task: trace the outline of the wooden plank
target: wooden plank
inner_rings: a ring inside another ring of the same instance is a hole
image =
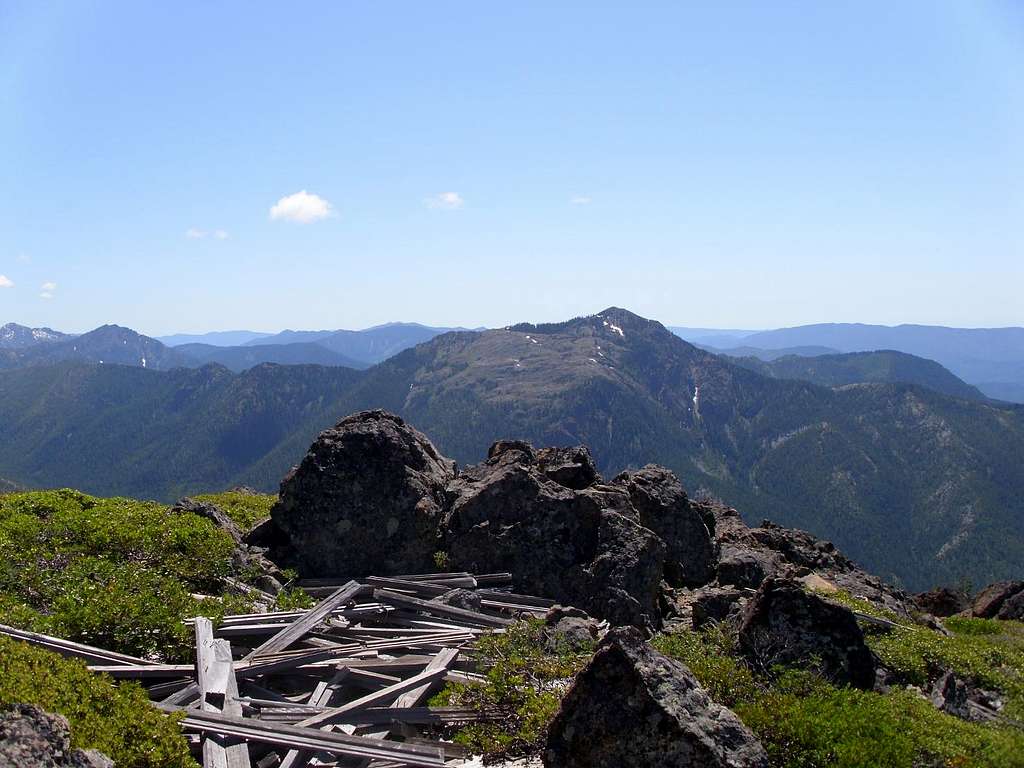
[[[199,690],[199,708],[205,711],[222,713],[226,715],[241,718],[242,708],[238,698],[238,688],[234,670],[230,642],[214,638],[212,622],[204,617],[197,617],[194,623],[196,640],[196,677]],[[223,738],[218,735],[210,734],[204,740],[202,746],[204,768],[250,768],[249,750],[246,743],[225,744]]]
[[[459,649],[444,649],[434,657],[426,667],[424,672],[444,671],[446,674],[459,656]],[[398,708],[409,708],[419,705],[429,692],[432,684],[426,683],[399,696],[395,701],[394,706]]]
[[[57,637],[22,630],[4,625],[0,625],[0,634],[25,642],[32,645],[50,650],[65,656],[80,658],[92,663],[106,666],[117,665],[146,665],[151,663],[144,659],[62,639]]]
[[[263,723],[259,721],[200,711],[188,711],[179,723],[184,730],[218,734],[282,747],[322,751],[345,756],[393,760],[404,765],[426,768],[444,768],[443,753],[439,749],[417,745],[406,745],[398,743],[353,736],[306,727],[275,723]],[[168,708],[157,705],[169,712],[178,712],[179,708]]]
[[[490,627],[505,627],[514,623],[512,620],[484,614],[474,611],[424,600],[388,590],[379,588],[374,590],[374,595],[383,602],[387,602],[400,607],[408,608],[431,615],[463,621],[479,626]]]
[[[322,713],[301,721],[300,725],[307,727],[318,727],[342,721],[347,713],[385,702],[390,703],[402,694],[418,688],[423,685],[428,685],[444,677],[445,670],[440,669],[429,671],[424,671],[413,676],[404,681],[371,693],[338,707],[331,708]]]
[[[527,595],[484,589],[480,589],[475,592],[480,596],[482,600],[492,600],[498,602],[510,603],[520,605],[528,605],[546,609],[552,607],[557,603],[553,600]]]
[[[278,651],[284,650],[297,641],[307,632],[311,630],[323,621],[337,608],[342,606],[352,600],[364,591],[364,587],[355,581],[349,581],[316,606],[305,613],[286,628],[266,641],[247,655],[244,659],[249,660]]]
[[[177,678],[194,674],[194,666],[179,664],[145,664],[139,665],[117,664],[92,664],[88,666],[91,671],[102,674],[106,674],[117,679],[144,679]]]
[[[398,591],[411,592],[415,595],[429,598],[442,595],[451,590],[447,585],[428,582],[420,582],[394,578],[370,577],[365,579],[366,583],[375,587],[386,588]]]

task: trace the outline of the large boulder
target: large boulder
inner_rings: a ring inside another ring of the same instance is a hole
[[[538,453],[524,443],[504,442],[493,445],[486,462],[466,469],[449,486],[452,502],[445,523],[445,541],[451,567],[473,572],[506,571],[512,573],[517,591],[548,596],[614,623],[656,627],[660,624],[659,597],[666,548],[661,539],[638,522],[639,516],[626,492],[620,487],[595,483],[581,490],[575,487],[589,473],[584,460],[572,471],[551,470],[552,462],[538,460]],[[559,459],[555,464],[564,470],[566,463]]]
[[[432,559],[439,546],[438,527],[443,516],[446,484],[454,478],[454,462],[443,457],[424,435],[393,414],[378,410],[353,414],[319,435],[298,467],[282,481],[279,499],[270,512],[277,538],[271,550],[277,557],[297,566],[305,576],[358,576],[422,572],[432,567]]]
[[[94,750],[71,749],[69,725],[63,716],[49,713],[35,706],[22,704],[14,704],[0,711],[0,768],[111,768],[115,764],[104,755]]]
[[[837,684],[869,689],[874,685],[876,667],[874,657],[865,643],[863,633],[851,611],[808,592],[798,582],[771,578],[766,581],[746,606],[741,616],[738,633],[740,648],[753,666],[767,670],[776,665],[816,666],[820,672]]]
[[[702,516],[700,509],[690,501],[680,482],[670,470],[654,465],[648,465],[638,471],[621,473],[612,481],[628,491],[632,504],[639,514],[639,522],[659,536],[667,545],[665,569],[666,580],[672,585],[693,587],[706,584],[714,579],[717,562],[717,549],[713,536],[714,518]]]
[[[546,768],[618,768],[643,765],[647,768],[768,768],[767,754],[750,730],[728,709],[712,701],[686,666],[655,651],[634,628],[617,628],[608,633],[587,667],[581,671],[568,691],[551,726],[544,755]]]
[[[1004,581],[991,584],[984,588],[974,599],[972,607],[972,615],[979,618],[995,618],[1007,620],[1024,620],[1024,581]]]

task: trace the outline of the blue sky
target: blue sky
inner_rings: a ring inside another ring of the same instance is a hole
[[[1024,7],[1009,0],[960,2],[494,3],[47,2],[4,0],[0,16],[0,320],[79,331],[112,321],[152,334],[198,330],[363,327],[391,320],[473,326],[560,319],[617,304],[674,325],[762,328],[824,321],[915,322],[973,326],[1024,325]]]

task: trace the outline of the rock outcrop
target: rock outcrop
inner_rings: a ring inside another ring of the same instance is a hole
[[[587,667],[578,674],[550,728],[544,758],[546,768],[618,768],[643,765],[647,768],[676,768],[687,765],[696,768],[768,768],[768,757],[753,733],[729,710],[714,702],[684,665],[666,657],[651,648],[634,628],[618,628],[608,633]]]
[[[1006,620],[1024,620],[1024,581],[1004,581],[991,584],[984,588],[974,599],[971,610],[973,616],[979,618],[994,618]]]
[[[865,643],[862,631],[851,611],[808,592],[797,581],[769,578],[743,610],[738,631],[740,648],[752,666],[767,671],[776,664],[817,667],[821,673],[837,684],[869,689],[874,686],[876,667],[874,657]]]
[[[939,587],[926,592],[918,594],[914,597],[914,601],[920,609],[936,617],[943,618],[957,614],[969,608],[971,603],[969,596],[958,590],[946,587]]]
[[[0,712],[0,768],[111,768],[115,764],[104,755],[94,750],[80,750],[70,748],[70,732],[67,720],[62,716],[49,713],[36,706],[15,703]]]
[[[691,503],[680,482],[671,471],[657,465],[648,465],[637,472],[623,472],[612,481],[628,491],[632,504],[639,514],[639,522],[663,539],[667,546],[665,569],[666,581],[675,586],[701,586],[714,579],[718,556],[713,536],[714,518],[710,513],[702,514],[701,508]]]
[[[300,464],[281,483],[279,500],[270,511],[274,526],[281,533],[272,554],[286,563],[295,563],[306,576],[384,575],[421,572],[432,567],[432,557],[438,548],[438,529],[445,503],[445,485],[454,478],[454,463],[442,456],[425,436],[393,414],[378,410],[356,413],[319,435]]]
[[[916,607],[909,595],[861,569],[830,542],[798,529],[785,528],[766,521],[756,528],[745,524],[735,509],[714,505],[715,533],[720,549],[718,582],[723,585],[757,589],[766,578],[781,576],[800,577],[815,573],[836,587],[858,597],[864,598],[899,615],[909,617]]]
[[[547,611],[544,622],[543,639],[545,649],[554,654],[564,651],[581,652],[592,650],[599,637],[600,628],[598,622],[577,608],[556,605]]]
[[[470,571],[511,571],[518,591],[549,596],[563,603],[575,605],[612,623],[654,627],[660,625],[658,603],[666,546],[659,537],[639,523],[639,516],[623,488],[595,483],[580,489],[561,484],[554,477],[568,477],[571,485],[578,485],[585,468],[551,473],[527,444],[506,442],[494,444],[486,461],[463,471],[449,486],[452,502],[444,526],[445,547],[452,568]]]

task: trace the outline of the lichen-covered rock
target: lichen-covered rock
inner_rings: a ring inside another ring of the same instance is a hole
[[[665,569],[666,581],[675,586],[700,586],[714,580],[717,563],[717,549],[713,536],[713,517],[711,530],[696,505],[692,504],[678,479],[670,470],[654,465],[649,465],[637,471],[620,473],[613,482],[627,490],[632,504],[639,514],[639,523],[656,533],[666,544],[667,550]]]
[[[539,448],[535,453],[538,469],[549,478],[563,486],[577,490],[581,490],[601,481],[601,479],[589,450],[583,446],[568,448]]]
[[[591,650],[599,638],[599,624],[584,611],[571,607],[556,605],[549,609],[545,616],[542,636],[545,649],[554,653],[566,650],[578,652]]]
[[[649,768],[768,768],[768,756],[754,735],[731,711],[713,701],[685,666],[655,651],[634,628],[619,628],[608,632],[588,666],[577,675],[550,728],[544,756],[546,768],[623,768],[628,765]]]
[[[171,513],[192,513],[211,521],[215,526],[229,535],[236,544],[240,544],[243,539],[243,533],[226,512],[213,503],[196,500],[189,497],[184,497],[175,503],[171,508]]]
[[[742,609],[746,596],[742,590],[718,587],[708,587],[697,591],[690,599],[690,603],[693,629],[698,629],[710,623],[720,623],[728,620]]]
[[[553,479],[564,474],[544,472],[535,452],[527,444],[504,441],[493,446],[486,462],[465,469],[448,487],[453,502],[445,520],[445,546],[452,567],[473,572],[501,570],[512,573],[517,591],[551,597],[561,602],[576,605],[615,624],[632,624],[654,628],[660,625],[659,596],[666,547],[659,537],[638,523],[639,516],[626,492],[620,487],[596,483],[578,490],[579,469],[568,472],[567,486]]]
[[[436,602],[462,609],[477,611],[481,611],[482,605],[482,600],[481,596],[472,590],[456,588],[442,594],[432,599],[432,602]]]
[[[869,689],[875,684],[875,658],[865,643],[862,631],[851,611],[808,592],[798,582],[771,578],[765,582],[744,609],[738,631],[740,649],[754,666],[767,670],[778,664],[807,667],[816,666],[827,677],[837,684]]]
[[[972,615],[979,618],[995,618],[1007,620],[1024,620],[1024,581],[1002,581],[987,585],[974,599],[972,607]]]
[[[454,478],[454,463],[440,454],[425,436],[393,414],[377,410],[353,414],[319,435],[298,467],[282,481],[279,499],[270,512],[278,537],[271,549],[276,558],[296,564],[306,576],[356,576],[419,572],[429,569],[438,546],[438,527],[443,514],[446,484]]]
[[[910,617],[916,607],[909,595],[861,569],[830,542],[798,529],[785,528],[767,521],[756,527],[747,526],[735,509],[714,505],[715,535],[721,549],[718,571],[719,584],[757,589],[764,579],[796,573],[802,575],[814,572],[840,589],[905,617]]]
[[[36,706],[21,704],[14,704],[0,711],[0,768],[111,768],[115,764],[104,755],[94,750],[71,749],[69,725],[65,717],[49,713]]]

